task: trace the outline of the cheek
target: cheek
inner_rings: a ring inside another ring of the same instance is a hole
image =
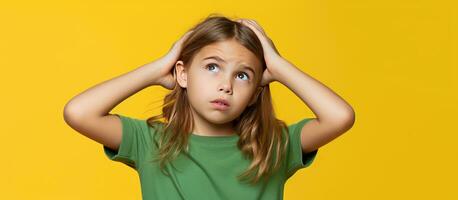
[[[188,96],[191,98],[196,100],[196,102],[206,101],[209,93],[212,91],[212,87],[214,84],[211,79],[209,79],[208,75],[199,74],[199,76],[195,76],[195,74],[190,74],[190,76],[188,76],[187,88]]]
[[[246,104],[251,100],[253,93],[253,89],[245,83],[246,84],[239,84],[238,86],[234,86],[234,98],[237,99],[238,102],[240,102],[240,104]]]
[[[210,76],[203,73],[201,73],[197,76],[193,76],[188,79],[188,87],[193,90],[197,92],[207,92],[215,84],[214,82],[215,78],[213,78]]]

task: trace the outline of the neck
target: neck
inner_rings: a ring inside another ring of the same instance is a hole
[[[235,133],[232,122],[225,123],[221,124],[216,124],[209,121],[195,113],[194,114],[194,124],[195,126],[192,132],[196,135],[207,136],[225,136],[234,135]]]

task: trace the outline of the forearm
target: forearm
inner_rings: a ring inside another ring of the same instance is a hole
[[[83,116],[105,116],[117,105],[129,97],[141,90],[157,83],[153,82],[158,78],[155,78],[159,64],[157,61],[148,63],[133,70],[106,81],[100,83],[88,89],[74,97],[66,104],[65,109],[67,111],[74,115]]]
[[[320,122],[325,121],[329,121],[334,123],[350,117],[355,114],[352,107],[330,89],[312,77],[302,71],[287,60],[278,71],[274,72],[277,81],[278,81],[294,92],[312,111]]]

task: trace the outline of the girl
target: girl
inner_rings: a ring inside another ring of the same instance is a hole
[[[309,166],[313,161],[319,148],[350,129],[354,121],[354,113],[352,108],[336,94],[280,56],[273,43],[256,21],[248,19],[231,20],[222,16],[209,16],[181,37],[172,47],[167,54],[130,72],[97,85],[78,95],[68,102],[63,111],[66,123],[80,133],[102,144],[106,156],[111,160],[121,162],[136,170],[139,174],[143,199],[186,199],[190,200],[217,199],[282,199],[284,183],[298,170]],[[144,120],[108,112],[125,99],[143,89],[153,85],[159,85],[172,90],[164,99],[163,114]],[[305,118],[288,126],[276,117],[273,109],[269,85],[272,81],[278,81],[288,87],[307,104],[318,118]]]

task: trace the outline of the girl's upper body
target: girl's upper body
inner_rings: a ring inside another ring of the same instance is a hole
[[[272,42],[259,25],[252,20],[233,21],[224,17],[209,17],[194,27],[173,45],[168,54],[153,62],[137,69],[91,88],[74,98],[66,106],[64,114],[66,122],[81,133],[103,144],[105,153],[110,159],[124,163],[136,170],[139,174],[144,199],[185,199],[189,200],[200,199],[253,199],[272,200],[282,199],[284,183],[299,169],[309,166],[315,158],[319,147],[331,141],[351,127],[354,120],[354,114],[350,106],[337,95],[314,79],[304,73],[279,55]],[[143,120],[120,115],[109,115],[110,111],[123,100],[144,88],[153,85],[160,85],[172,90],[164,99],[162,114]],[[288,126],[285,122],[276,118],[269,85],[273,81],[279,81],[290,89],[302,99],[317,116],[317,118],[305,118]],[[157,120],[161,118],[165,119],[164,123]]]
[[[253,186],[239,181],[235,177],[248,167],[250,161],[244,158],[236,144],[239,138],[237,134],[222,136],[204,136],[191,133],[189,140],[189,154],[184,153],[179,155],[171,164],[167,164],[165,170],[170,176],[163,174],[159,168],[158,164],[151,161],[158,149],[154,139],[158,131],[147,124],[146,120],[144,120],[117,114],[122,122],[122,140],[117,152],[105,146],[103,148],[106,155],[111,160],[123,163],[137,171],[140,178],[142,195],[144,200],[180,199],[191,200],[223,200],[238,199],[253,200],[257,199],[264,200],[276,200],[283,199],[283,190],[285,182],[299,169],[307,167],[313,162],[318,150],[304,154],[301,149],[300,138],[301,128],[312,118],[305,118],[288,126],[290,143],[287,147],[287,154],[281,165],[280,169],[272,175],[268,181],[261,181]]]

